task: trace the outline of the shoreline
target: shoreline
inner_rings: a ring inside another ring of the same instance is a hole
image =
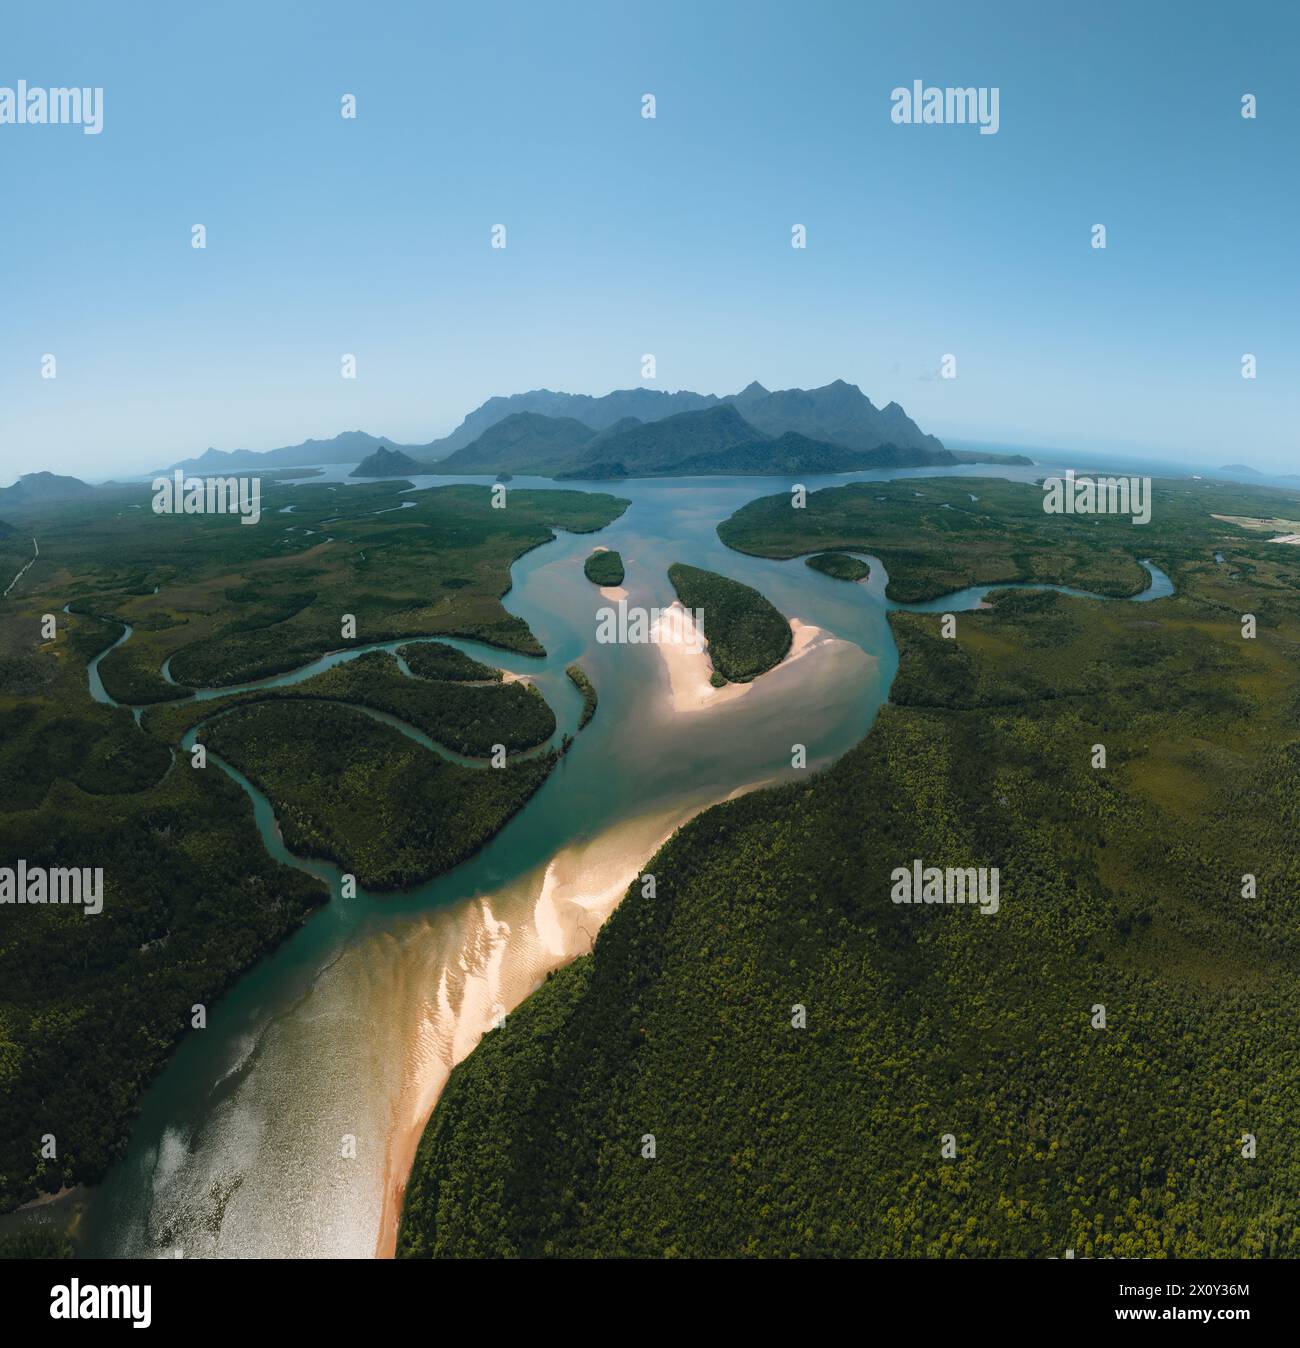
[[[382,1204],[374,1257],[393,1259],[406,1187],[421,1139],[453,1068],[467,1057],[500,1017],[509,1015],[541,986],[548,973],[589,952],[600,929],[644,864],[705,803],[692,810],[675,809],[621,824],[594,839],[567,847],[525,876],[505,895],[477,898],[466,905],[474,939],[466,945],[474,955],[450,973],[446,965],[422,1010],[421,1020],[407,1046],[403,1088],[396,1103],[384,1166]]]
[[[622,822],[592,839],[568,846],[524,877],[494,905],[483,895],[467,905],[474,928],[473,957],[449,976],[446,966],[423,1008],[421,1022],[407,1043],[403,1090],[395,1106],[384,1166],[382,1202],[374,1258],[394,1258],[405,1192],[420,1141],[454,1067],[464,1060],[503,1015],[507,1017],[543,985],[549,973],[590,952],[599,931],[644,866],[681,827],[709,807],[768,784],[767,778],[741,785],[730,792]]]
[[[795,618],[788,619],[792,634],[791,647],[781,661],[768,670],[745,683],[728,682],[717,688],[710,682],[713,666],[695,628],[693,618],[678,599],[664,613],[653,632],[667,673],[670,710],[675,715],[691,714],[733,701],[747,693],[762,680],[771,680],[809,654],[845,643],[824,629]]]

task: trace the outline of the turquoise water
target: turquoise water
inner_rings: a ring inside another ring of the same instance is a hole
[[[801,560],[769,561],[731,552],[716,539],[716,524],[753,498],[789,488],[789,479],[638,480],[615,487],[633,503],[622,518],[596,535],[564,535],[519,559],[504,606],[526,620],[548,652],[545,658],[512,655],[469,641],[450,642],[474,657],[533,679],[555,710],[561,733],[575,730],[582,700],[563,670],[580,660],[598,688],[600,708],[540,791],[483,850],[456,870],[404,894],[342,898],[338,868],[288,853],[268,802],[235,769],[216,761],[247,792],[264,845],[277,860],[318,876],[330,886],[332,901],[209,1011],[208,1029],[188,1034],[145,1097],[125,1155],[97,1191],[75,1197],[80,1249],[97,1255],[367,1255],[383,1249],[394,1187],[403,1180],[411,1143],[450,1066],[472,1046],[493,1012],[509,1010],[572,951],[560,936],[576,922],[589,939],[604,912],[595,896],[621,893],[669,831],[698,809],[740,789],[793,776],[792,745],[805,745],[810,769],[832,761],[864,736],[889,689],[898,661],[886,614],[892,606],[951,612],[976,607],[992,587],[976,587],[925,605],[897,606],[883,599],[884,572],[877,562],[865,584],[846,584],[813,571]],[[582,562],[596,543],[623,553],[628,604],[665,607],[675,599],[665,571],[676,560],[716,570],[755,586],[788,616],[823,630],[829,638],[795,662],[767,674],[734,700],[684,715],[672,711],[663,657],[656,647],[597,644],[596,611],[610,602],[582,576]],[[294,684],[361,652],[351,649],[250,687]],[[1148,565],[1154,583],[1143,599],[1173,592],[1163,573]],[[93,695],[107,701],[94,661],[89,672]],[[517,478],[511,488],[553,484]],[[807,479],[810,489],[846,479]],[[1041,468],[1003,474],[1033,477]]]

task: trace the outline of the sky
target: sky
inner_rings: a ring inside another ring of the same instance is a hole
[[[1300,79],[1300,4],[1117,2],[642,0],[349,4],[106,5],[99,0],[0,10],[0,86],[103,88],[103,130],[0,123],[0,485],[37,468],[96,478],[144,472],[209,447],[265,449],[355,428],[414,444],[445,434],[486,397],[541,387],[596,394],[637,385],[727,394],[756,379],[772,389],[849,380],[881,406],[896,399],[925,430],[955,441],[1159,453],[1186,462],[1300,472]],[[891,93],[914,82],[999,90],[999,127],[896,124]],[[1244,94],[1256,96],[1257,117],[1241,117]],[[806,248],[791,248],[793,225],[806,227]],[[1106,225],[1106,249],[1092,247],[1094,224]]]

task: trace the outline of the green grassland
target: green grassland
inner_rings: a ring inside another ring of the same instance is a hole
[[[1034,487],[1006,488],[1006,519],[988,482],[910,483],[934,504],[978,492],[991,537],[951,539],[932,512],[892,493],[822,538],[791,535],[788,498],[745,516],[745,546],[791,554],[832,543],[881,555],[908,595],[1010,578],[1015,559],[1036,580],[1050,578],[1112,591],[1139,589],[1135,555],[1152,557],[1172,575],[1176,596],[1146,604],[1101,603],[1051,593],[1005,593],[987,610],[958,614],[956,638],[940,636],[940,615],[892,613],[901,664],[892,695],[865,741],[822,774],[709,809],[686,826],[644,868],[658,879],[656,897],[635,884],[602,930],[593,953],[558,972],[455,1070],[423,1138],[408,1189],[398,1254],[409,1255],[1298,1256],[1300,1160],[1290,1144],[1300,1114],[1300,552],[1209,519],[1209,513],[1284,515],[1298,503],[1280,492],[1181,484],[1146,527],[1107,521],[1063,529],[1054,562],[1033,525]],[[890,902],[890,870],[923,857],[928,865],[997,866],[1001,876],[1001,912]],[[1256,640],[1243,640],[1240,614],[1262,615]],[[856,516],[855,487],[825,507]],[[1093,768],[1092,745],[1105,744],[1108,766]],[[656,1158],[642,1159],[642,1137],[653,1134]],[[941,1158],[941,1138],[952,1135],[956,1159]],[[1257,1138],[1257,1155],[1242,1157],[1243,1135]]]
[[[715,674],[731,682],[748,682],[779,663],[788,652],[793,638],[790,624],[768,600],[752,587],[700,568],[674,563],[667,572],[679,599],[688,610],[703,610],[703,630]]]
[[[624,565],[620,553],[609,550],[592,552],[584,562],[584,573],[588,580],[601,587],[621,586],[625,577]]]
[[[588,533],[618,517],[627,502],[600,493],[512,491],[505,510],[490,509],[488,488],[454,486],[400,496],[401,482],[335,488],[320,482],[291,487],[264,475],[261,522],[243,526],[234,517],[153,515],[148,486],[103,490],[88,499],[5,514],[14,531],[0,540],[1,590],[40,546],[40,558],[0,606],[0,864],[103,867],[105,908],[93,918],[74,907],[0,906],[0,1211],[66,1185],[98,1181],[121,1146],[141,1092],[189,1028],[192,1004],[212,1006],[238,976],[298,927],[328,895],[323,883],[267,857],[246,795],[217,767],[195,772],[176,745],[197,714],[214,715],[222,703],[179,704],[185,693],[160,673],[170,656],[173,678],[220,685],[288,669],[342,646],[340,617],[357,616],[357,643],[454,633],[525,652],[541,650],[525,624],[502,608],[512,562],[562,529]],[[288,699],[233,709],[212,733],[275,793],[290,844],[337,858],[377,888],[444,871],[492,834],[545,778],[554,756],[545,752],[498,770],[454,765],[359,710]],[[554,717],[540,695],[517,684],[477,687],[498,672],[421,644],[405,651],[416,679],[399,676],[391,657],[359,658],[313,681],[312,693],[385,709],[460,752],[479,754],[501,741],[514,751],[543,742],[554,730]],[[126,622],[134,634],[99,665],[106,690],[122,702],[152,705],[138,728],[129,710],[92,701],[85,667],[121,635]],[[55,1134],[57,1159],[40,1159],[41,1136]],[[44,613],[58,619],[52,641],[40,633]]]
[[[806,565],[815,570],[834,578],[851,582],[855,582],[863,579],[870,573],[868,565],[856,558],[840,552],[827,552],[815,554],[806,558]]]

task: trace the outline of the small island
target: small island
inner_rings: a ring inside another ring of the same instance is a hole
[[[718,687],[721,680],[745,684],[778,664],[790,650],[793,635],[790,623],[764,596],[750,586],[709,571],[675,562],[667,572],[682,604],[691,611],[703,611],[703,629],[714,673],[711,681]]]
[[[833,578],[845,581],[855,582],[865,579],[871,570],[865,563],[843,552],[822,552],[806,558],[806,566]]]
[[[596,711],[598,701],[596,688],[587,674],[576,663],[567,667],[566,674],[582,694],[584,704],[578,727],[579,731],[586,726]]]
[[[621,585],[625,577],[625,572],[620,552],[607,550],[596,550],[584,562],[584,573],[589,581],[601,587],[616,587]]]

